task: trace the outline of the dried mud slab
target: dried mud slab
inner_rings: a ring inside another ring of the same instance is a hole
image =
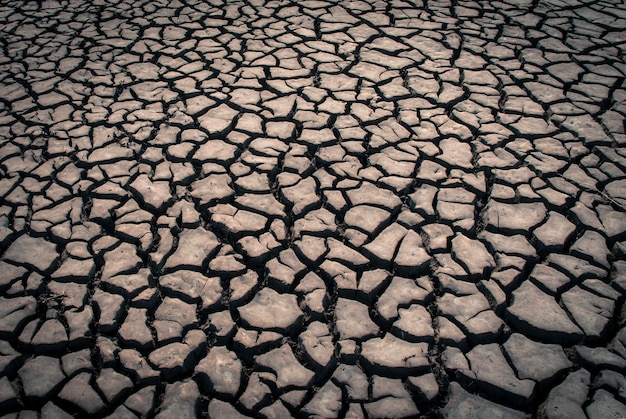
[[[7,417],[216,418],[352,417],[597,418],[626,416],[626,333],[624,314],[626,280],[626,7],[617,1],[394,2],[358,1],[124,1],[12,0],[0,4],[0,411]]]

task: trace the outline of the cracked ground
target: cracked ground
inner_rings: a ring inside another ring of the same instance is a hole
[[[616,418],[626,416],[626,132],[626,6],[620,1],[323,1],[30,1],[5,1],[0,9],[0,411],[8,418],[335,417]]]

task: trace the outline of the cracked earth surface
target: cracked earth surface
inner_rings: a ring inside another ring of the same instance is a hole
[[[6,418],[65,417],[369,417],[624,417],[626,413],[626,332],[623,303],[626,286],[626,62],[626,6],[619,1],[506,1],[502,2],[392,1],[76,1],[9,1],[0,6],[0,407]]]

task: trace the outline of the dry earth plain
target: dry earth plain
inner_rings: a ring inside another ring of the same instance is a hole
[[[294,1],[106,0],[38,1],[3,1],[0,9],[0,409],[5,418],[192,418],[285,417],[614,418],[626,416],[626,133],[626,5],[621,1]]]

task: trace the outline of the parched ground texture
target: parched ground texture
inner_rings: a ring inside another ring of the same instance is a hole
[[[624,301],[626,286],[626,5],[620,1],[292,1],[108,0],[36,1],[2,1],[0,15],[0,411],[3,418],[282,417],[618,418],[626,416],[626,335]]]

